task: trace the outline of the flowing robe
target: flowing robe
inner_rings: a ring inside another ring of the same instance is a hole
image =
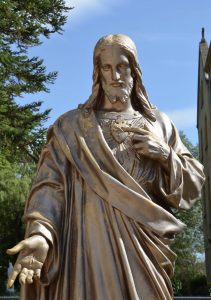
[[[155,161],[148,173],[152,177],[150,189],[135,180],[115,157],[106,141],[94,111],[89,112],[82,109],[77,109],[69,112],[60,117],[50,129],[48,136],[48,143],[43,150],[39,163],[37,176],[25,208],[24,220],[27,224],[26,237],[35,234],[41,234],[46,238],[50,246],[48,256],[42,270],[41,282],[23,286],[21,292],[21,299],[40,300],[118,300],[122,299],[135,300],[171,300],[173,295],[170,279],[173,273],[176,255],[170,250],[169,245],[175,234],[180,232],[185,226],[182,222],[175,218],[171,212],[170,207],[187,209],[191,207],[199,193],[204,180],[201,164],[195,160],[182,143],[176,130],[168,118],[157,110],[155,112],[157,121],[148,124],[151,131],[155,133],[170,146],[169,170],[165,170]]]

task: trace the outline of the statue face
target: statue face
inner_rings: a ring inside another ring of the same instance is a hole
[[[121,101],[123,103],[127,102],[130,97],[133,86],[133,80],[132,73],[129,60],[124,50],[117,45],[107,46],[101,53],[100,58],[100,69],[101,73],[102,87],[105,93],[109,100],[113,103],[117,101]]]

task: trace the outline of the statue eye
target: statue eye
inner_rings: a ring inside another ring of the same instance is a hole
[[[121,63],[117,66],[121,69],[127,69],[129,66],[129,64],[125,63]]]
[[[110,69],[110,65],[106,64],[107,65],[102,65],[102,69],[105,71],[111,70]]]

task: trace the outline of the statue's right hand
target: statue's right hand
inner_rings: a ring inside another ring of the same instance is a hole
[[[7,283],[7,288],[11,288],[15,281],[17,276],[19,275],[19,280],[21,284],[32,283],[34,279],[39,279],[41,274],[41,270],[47,256],[48,250],[49,250],[49,246],[46,240],[43,236],[39,235],[34,235],[22,241],[12,248],[7,250],[7,254],[14,255],[20,252],[14,267],[13,271],[10,276]]]

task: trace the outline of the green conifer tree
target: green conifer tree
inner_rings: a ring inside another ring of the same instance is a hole
[[[45,131],[43,124],[49,116],[49,110],[40,113],[40,107],[42,102],[38,101],[25,105],[18,105],[15,100],[28,94],[34,94],[41,91],[48,92],[48,85],[54,82],[57,76],[57,72],[53,72],[47,73],[42,59],[35,57],[29,57],[28,52],[29,48],[41,44],[41,40],[42,36],[49,38],[52,33],[62,33],[62,27],[65,23],[67,19],[67,13],[70,9],[65,5],[65,1],[61,0],[2,0],[0,3],[0,99],[0,151],[10,160],[15,158],[21,161],[37,161],[39,153],[44,141]]]
[[[48,85],[54,83],[57,76],[57,72],[53,72],[47,73],[42,59],[38,57],[29,57],[29,48],[40,45],[44,37],[48,38],[54,33],[62,33],[62,28],[67,19],[67,13],[70,9],[65,5],[65,1],[61,0],[1,0],[0,3],[0,293],[5,293],[6,272],[8,264],[10,258],[6,254],[6,249],[12,246],[23,238],[21,219],[23,212],[24,203],[28,194],[35,172],[35,164],[38,159],[40,150],[45,142],[45,137],[46,131],[44,124],[49,115],[50,110],[40,111],[42,101],[38,101],[24,105],[17,104],[17,98],[25,97],[27,101],[27,95],[36,93],[49,91]]]

